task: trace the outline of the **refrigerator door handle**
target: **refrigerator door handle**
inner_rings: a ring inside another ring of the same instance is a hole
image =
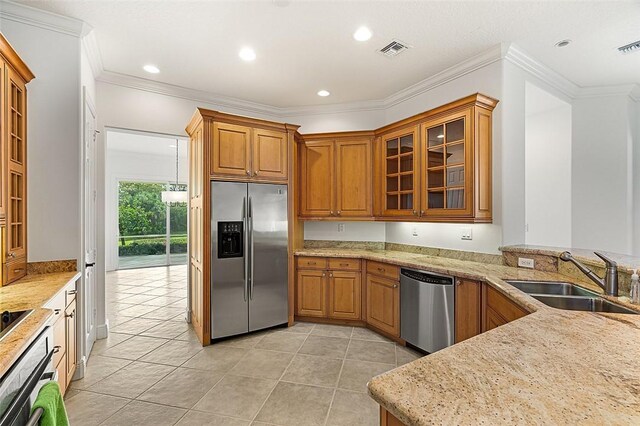
[[[249,299],[253,301],[254,277],[253,273],[254,269],[254,240],[253,211],[253,205],[252,200],[250,195],[249,198],[249,224],[250,252],[250,257],[249,280],[250,285],[249,292]]]
[[[247,230],[248,222],[248,216],[247,197],[243,197],[243,217],[244,237],[243,235],[244,243],[244,247],[247,247],[248,243],[248,234]],[[247,302],[248,290],[248,269],[249,265],[245,255],[243,271],[244,291],[244,301]]]

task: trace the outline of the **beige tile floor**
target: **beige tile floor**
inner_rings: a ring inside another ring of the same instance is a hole
[[[110,338],[96,342],[89,360],[85,378],[72,383],[66,402],[72,425],[268,425],[292,426],[313,425],[378,425],[378,407],[366,392],[366,382],[374,376],[416,359],[419,354],[400,346],[367,329],[306,323],[299,323],[290,328],[256,333],[217,343],[203,349],[183,317],[186,304],[186,266],[175,266],[113,272],[107,275],[107,311],[111,326]]]

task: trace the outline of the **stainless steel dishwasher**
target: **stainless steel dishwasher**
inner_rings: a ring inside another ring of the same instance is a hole
[[[400,276],[401,338],[412,345],[430,353],[440,350],[454,343],[454,277],[438,275],[432,273],[407,269],[402,268]]]

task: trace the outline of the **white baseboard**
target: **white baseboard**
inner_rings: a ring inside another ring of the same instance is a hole
[[[110,321],[106,320],[105,324],[97,325],[96,328],[96,339],[104,339],[108,337],[109,333],[109,322]]]
[[[88,357],[84,356],[78,361],[75,372],[72,378],[73,381],[78,380],[83,378],[85,374],[86,365],[87,361],[87,358]]]

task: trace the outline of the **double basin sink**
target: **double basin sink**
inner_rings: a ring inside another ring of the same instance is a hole
[[[601,297],[596,293],[570,283],[558,282],[524,281],[507,280],[506,282],[543,303],[554,308],[568,310],[611,313],[630,314],[638,314],[640,313],[609,301]]]

